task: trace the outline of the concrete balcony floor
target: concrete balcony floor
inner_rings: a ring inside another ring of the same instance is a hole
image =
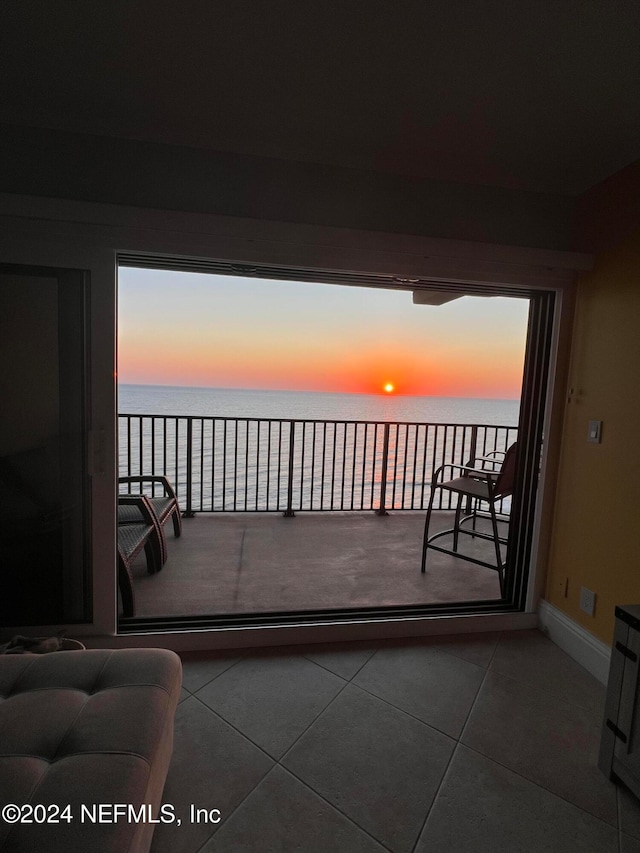
[[[184,520],[182,538],[174,538],[171,523],[165,527],[169,557],[161,572],[149,576],[143,553],[133,567],[137,617],[259,613],[264,612],[479,601],[499,599],[498,572],[429,550],[426,574],[419,572],[425,512],[392,512],[387,516],[350,512],[298,513],[295,518],[284,518],[281,514],[247,513],[203,514]],[[491,560],[492,543],[463,536],[460,543],[465,552]],[[435,512],[430,532],[452,526],[452,512]],[[449,537],[440,541],[449,545]]]

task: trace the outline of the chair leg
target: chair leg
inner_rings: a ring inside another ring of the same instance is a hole
[[[168,551],[163,524],[154,510],[149,521],[154,526],[154,532],[150,534],[147,544],[151,543],[149,550],[145,545],[145,550],[147,554],[147,567],[150,574],[161,570],[168,558]],[[150,562],[150,554],[153,554]]]
[[[133,617],[135,614],[135,598],[132,579],[129,567],[119,556],[118,563],[118,581],[123,607],[123,613],[125,617]]]
[[[460,519],[462,507],[462,495],[458,495],[456,508],[455,515],[454,525],[453,544],[453,551],[456,552],[458,551],[459,534],[460,523]]]
[[[426,560],[427,548],[428,534],[430,523],[433,507],[436,486],[432,486],[425,522],[423,538],[422,556],[421,565],[421,572],[425,574],[426,568]]]
[[[472,532],[471,534],[472,538],[475,538],[475,534],[477,529],[477,515],[479,503],[478,499],[474,499],[473,501],[471,513],[472,519],[472,523],[471,528]]]
[[[501,596],[503,594],[504,574],[504,568],[500,548],[499,534],[495,509],[495,505],[492,501],[490,504],[490,513],[492,525],[493,535],[496,557],[496,564],[499,574]]]
[[[162,547],[157,536],[152,534],[147,540],[144,546],[147,564],[147,570],[150,575],[159,571],[163,565]]]
[[[181,536],[182,529],[181,518],[179,510],[176,505],[172,513],[172,516],[174,532],[175,537],[178,538]]]
[[[158,562],[157,572],[160,570],[168,559],[168,551],[164,529],[163,525],[156,518],[156,536],[151,538],[156,539],[156,550]]]

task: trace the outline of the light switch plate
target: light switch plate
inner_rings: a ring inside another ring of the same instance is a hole
[[[588,441],[592,443],[601,443],[602,429],[602,421],[595,420],[591,420],[588,424]]]

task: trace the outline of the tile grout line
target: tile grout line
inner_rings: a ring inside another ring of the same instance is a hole
[[[334,805],[327,800],[307,783],[287,768],[276,762],[267,772],[248,792],[236,806],[225,821],[220,824],[194,853],[199,853],[223,827],[226,822],[238,811],[246,801],[267,778],[277,769],[278,769],[288,774],[309,791],[325,803],[331,809],[339,814],[358,830],[366,835],[390,853],[394,852],[377,839]]]
[[[433,728],[422,721],[388,703],[365,690],[357,685],[352,683],[354,679],[363,668],[370,662],[380,649],[376,649],[349,680],[345,679],[345,683],[342,688],[290,746],[282,756],[277,761],[277,765],[284,771],[288,773],[299,782],[305,786],[329,806],[382,847],[392,853],[391,849],[359,824],[352,818],[328,800],[307,782],[300,778],[289,768],[281,763],[304,735],[323,715],[346,689],[347,687],[351,686],[382,702],[397,711],[406,715],[429,728]],[[447,737],[451,736],[438,732]],[[452,756],[455,751],[455,747],[452,751]],[[315,661],[309,661],[315,663]]]
[[[210,684],[222,675],[230,670],[247,657],[247,655],[240,654],[237,660],[235,660],[226,668],[219,672],[207,681],[198,687],[196,691],[191,691],[183,685],[182,686],[190,695],[195,697],[198,692]]]
[[[214,710],[207,705],[195,695],[191,696],[222,722],[227,725],[235,732],[257,749],[264,755],[273,762],[272,766],[258,780],[242,798],[232,810],[225,820],[217,827],[212,832],[203,843],[194,853],[199,853],[204,847],[234,814],[246,800],[273,770],[277,766],[279,766],[278,762],[261,747],[255,743],[242,732],[230,723]]]
[[[429,818],[435,804],[437,800],[443,785],[448,774],[455,755],[460,745],[459,742],[455,742],[455,744],[441,778],[439,785],[438,785],[423,821],[418,831],[416,839],[411,848],[411,853],[415,853],[417,847],[423,834]]]
[[[279,764],[275,765],[289,775],[329,806],[332,810],[336,812],[344,818],[361,832],[370,838],[384,849],[389,851],[389,853],[393,853],[392,849],[366,829],[356,822],[356,820],[344,812],[337,806],[329,801],[324,795],[317,791],[306,781],[298,776],[289,768]]]
[[[308,730],[329,708],[349,685],[379,701],[388,707],[421,724],[454,742],[453,748],[439,784],[424,820],[417,834],[416,840],[410,849],[414,851],[419,841],[433,806],[443,783],[449,771],[450,765],[459,745],[459,740],[449,734],[422,720],[403,709],[380,697],[357,684],[352,683],[359,673],[375,656],[382,649],[378,648],[374,651],[345,684],[342,689],[290,747],[277,762],[279,766],[312,791],[330,806],[383,847],[389,849],[386,845],[362,827],[354,820],[329,801],[306,782],[281,763],[298,741]],[[488,671],[488,667],[478,667],[486,670],[474,700],[474,705]],[[462,659],[455,655],[448,655],[458,660]],[[494,647],[491,660],[495,653]]]
[[[326,712],[350,684],[348,680],[341,679],[345,681],[341,688],[329,702],[314,718],[296,738],[279,758],[275,759],[279,765],[286,757],[294,747],[309,730]]]
[[[502,638],[502,631],[489,661],[485,668],[485,672],[469,710],[465,721],[457,738],[454,738],[455,744],[448,762],[439,784],[429,807],[412,849],[412,853],[414,853],[419,843],[429,819],[431,813],[435,805],[450,770],[451,765],[455,756],[462,744],[461,740],[471,714],[476,704],[486,678],[489,672],[489,667],[500,641]]]
[[[221,714],[209,705],[197,695],[200,691],[244,660],[251,659],[250,655],[238,659],[226,669],[219,673],[199,688],[196,693],[190,693],[190,696],[196,700],[249,742],[264,753],[268,757],[273,761],[279,764],[281,759],[275,757],[266,751],[263,747],[256,743],[245,733],[228,720]],[[287,749],[280,758],[283,758],[295,744],[318,719],[343,691],[350,683],[350,681],[330,671],[313,661],[308,662],[318,666],[323,672],[327,672],[333,677],[338,679],[344,683],[338,692],[330,699],[328,704],[322,709],[305,729]],[[305,660],[304,656],[300,656]]]
[[[354,819],[343,812],[312,787],[307,782],[300,778],[287,767],[280,763],[308,730],[325,712],[349,685],[349,681],[342,679],[345,683],[339,692],[332,698],[328,704],[314,719],[287,749],[278,760],[259,745],[196,696],[192,696],[196,700],[250,743],[258,749],[274,763],[235,807],[228,817],[229,820],[256,789],[273,771],[277,767],[289,774],[359,830],[365,834],[390,853],[394,853],[390,848],[357,823]],[[214,830],[203,846],[216,834],[218,830]]]
[[[490,668],[498,648],[503,637],[503,632],[501,632],[490,659],[485,669],[484,675],[471,705],[457,739],[458,744],[462,744],[462,740],[470,719],[486,680],[490,672]]]
[[[230,722],[214,709],[209,706],[197,696],[193,695],[192,697],[211,713],[245,740],[261,752],[268,758],[275,763],[279,763],[277,759],[266,751],[263,747],[256,743],[247,735]]]
[[[513,774],[528,783],[580,811],[616,831],[619,831],[618,827],[614,824],[599,816],[594,814],[583,807],[568,799],[563,795],[551,790],[544,785],[537,782],[526,776],[521,772],[482,752],[476,748],[464,743],[458,745],[471,752]]]
[[[529,689],[536,690],[555,699],[585,711],[602,714],[600,707],[600,700],[597,708],[584,705],[572,698],[566,698],[548,689],[544,686],[530,686],[526,680],[504,672],[498,669],[492,669],[493,672],[500,676],[525,684]],[[593,680],[594,686],[599,689],[605,689],[592,675],[575,661],[565,652],[561,649],[547,636],[538,628],[536,629],[527,629],[538,633],[554,646],[555,650],[560,653],[562,658],[577,667],[584,674],[589,676]],[[488,668],[491,668],[499,643],[498,643],[495,650]],[[501,638],[506,634],[513,633],[502,631]]]
[[[473,702],[470,708],[465,722],[459,736],[456,738],[444,732],[416,717],[401,708],[398,708],[390,702],[380,697],[357,684],[353,683],[354,680],[361,671],[375,656],[381,649],[375,649],[351,677],[347,679],[328,669],[316,661],[309,660],[305,655],[301,655],[301,657],[316,665],[323,671],[329,672],[333,676],[345,682],[338,692],[329,702],[317,715],[314,719],[287,749],[285,753],[278,759],[276,759],[257,744],[243,732],[238,729],[199,698],[197,693],[220,676],[229,671],[238,663],[242,660],[246,659],[246,655],[242,655],[223,671],[217,674],[207,682],[199,687],[196,693],[192,693],[186,688],[187,697],[192,697],[196,699],[220,720],[243,737],[247,741],[258,749],[274,763],[267,772],[246,795],[230,814],[230,818],[255,789],[272,771],[275,766],[279,766],[325,802],[334,810],[364,833],[375,840],[376,843],[387,849],[385,845],[369,833],[351,818],[317,792],[302,779],[300,779],[288,768],[281,764],[294,746],[303,736],[320,718],[339,697],[349,684],[353,684],[354,687],[366,694],[399,712],[436,731],[448,738],[454,741],[454,747],[451,755],[443,774],[442,778],[417,837],[416,841],[412,848],[414,850],[419,842],[431,812],[436,802],[442,787],[450,771],[450,767],[454,757],[461,746],[481,756],[485,759],[502,767],[509,772],[514,774],[530,784],[534,785],[544,791],[595,819],[608,826],[617,829],[618,839],[618,846],[621,850],[622,838],[622,832],[619,817],[620,810],[619,793],[616,794],[617,814],[617,826],[603,819],[598,817],[587,810],[567,799],[561,795],[530,779],[513,769],[467,745],[462,743],[462,739],[469,722],[473,710],[477,703],[481,690],[485,683],[490,671],[493,672],[490,668],[494,660],[503,637],[502,631],[494,648],[489,661],[485,667],[482,667],[485,671]],[[458,657],[455,655],[450,655],[453,657]]]
[[[304,655],[299,656],[316,665],[322,670],[345,682],[338,692],[288,748],[280,758],[276,759],[197,696],[198,692],[234,667],[238,663],[247,658],[247,655],[242,655],[225,669],[218,673],[198,688],[197,693],[191,693],[186,687],[187,698],[191,697],[196,699],[222,722],[263,753],[273,764],[229,814],[227,820],[231,818],[253,792],[272,772],[277,765],[321,800],[330,808],[385,850],[390,849],[318,792],[306,782],[281,763],[303,736],[322,716],[350,684],[359,690],[386,705],[454,741],[453,749],[417,837],[410,850],[415,851],[423,834],[434,805],[449,774],[451,765],[460,748],[463,747],[491,762],[562,801],[617,831],[618,851],[622,850],[622,830],[620,826],[620,797],[618,788],[616,792],[616,812],[617,826],[597,816],[561,795],[530,779],[519,772],[472,747],[461,742],[483,687],[490,672],[498,672],[490,669],[504,635],[501,631],[499,638],[484,669],[484,674],[461,731],[457,739],[418,718],[353,682],[360,672],[376,655],[380,648],[374,650],[349,679],[339,675],[316,661],[312,661]],[[217,832],[217,828],[197,849],[201,852]]]
[[[359,673],[375,655],[380,650],[375,648],[371,653],[367,660],[363,662],[356,672],[348,679],[321,663],[308,657],[307,654],[302,655],[304,659],[319,666],[324,670],[351,683],[353,680]]]
[[[290,745],[280,758],[275,760],[280,764],[304,735],[327,711],[344,691],[348,686],[352,686],[358,689],[363,689],[351,683],[352,681],[360,671],[374,656],[378,650],[376,650],[350,679],[346,679],[330,671],[318,664],[317,665],[322,669],[329,672],[334,676],[344,681],[344,684],[338,692],[329,702]],[[311,663],[317,663],[314,661],[308,661]]]
[[[495,669],[487,670],[487,674],[497,679],[517,685],[519,689],[527,693],[535,696],[539,696],[546,700],[552,699],[556,705],[561,703],[568,706],[568,710],[564,709],[558,712],[566,715],[572,712],[578,712],[591,718],[587,724],[587,728],[599,731],[600,733],[602,725],[600,714],[596,715],[596,709],[588,708],[565,699],[563,697],[538,687],[523,679],[502,673]]]
[[[483,679],[459,737],[458,745],[475,753],[503,768],[540,789],[587,814],[606,825],[611,826],[619,831],[619,816],[617,813],[617,819],[618,827],[592,813],[563,796],[538,783],[524,775],[520,772],[499,761],[494,758],[467,744],[462,742],[463,737],[472,713],[486,679],[490,672],[494,673],[504,678],[508,678],[520,684],[520,680],[490,669],[492,663],[505,632],[501,632],[500,638],[495,648]],[[553,695],[541,690],[540,692],[546,695]],[[574,706],[582,708],[580,710],[587,710],[579,706]],[[616,803],[618,802],[616,792]],[[573,703],[567,702],[571,706]],[[537,688],[528,688],[534,690]]]
[[[218,829],[214,829],[210,835],[205,839],[201,845],[191,851],[191,853],[200,853],[209,843],[214,837],[217,833]],[[153,853],[152,849],[149,853]],[[184,853],[188,853],[188,851],[184,851]]]
[[[440,735],[454,741],[457,740],[456,736],[444,731],[433,724],[426,722],[405,709],[399,707],[388,700],[376,694],[357,684],[352,684],[353,687],[374,699],[384,704],[395,711],[434,731]]]
[[[315,662],[309,660],[308,662],[317,666],[323,671],[344,682],[339,691],[331,698],[326,706],[320,710],[314,718],[287,748],[283,754],[278,758],[274,757],[258,744],[253,741],[248,735],[240,730],[214,709],[209,706],[195,694],[191,694],[193,698],[197,699],[200,703],[247,740],[277,764],[280,765],[281,762],[295,745],[320,718],[337,699],[347,687],[351,684],[351,680],[345,678]],[[241,661],[237,661],[227,669],[217,675],[199,689],[202,689],[217,678],[230,670]],[[375,651],[362,666],[366,664],[376,652]],[[302,659],[308,660],[303,654]],[[356,672],[352,678],[358,674]]]
[[[255,742],[244,732],[228,720],[221,714],[201,699],[195,693],[190,696],[195,699],[204,707],[258,749],[271,760],[278,764],[289,752],[293,747],[308,730],[325,712],[341,694],[350,682],[334,673],[330,673],[335,677],[345,682],[338,692],[330,699],[328,703],[314,718],[296,738],[278,759],[266,751],[266,749]],[[215,680],[216,676],[208,684]]]
[[[346,681],[348,683],[352,683],[362,670],[375,656],[378,652],[382,651],[387,647],[383,645],[373,650],[369,656],[352,675],[348,679],[319,662],[308,657],[306,653],[299,656],[318,666],[325,671],[336,677]],[[240,649],[232,651],[237,651],[238,659],[233,661],[228,667],[218,673],[198,687],[194,692],[190,690],[182,684],[182,688],[191,696],[195,697],[197,693],[222,675],[228,672],[240,662],[253,656],[247,652],[250,650]],[[441,648],[436,650],[450,657],[469,663],[482,669],[489,669],[490,662],[486,667],[480,664],[475,664],[465,658]],[[492,653],[491,660],[493,660],[497,646],[497,643]],[[354,685],[368,693],[370,692],[359,685]],[[392,707],[396,707],[392,703],[388,703]],[[377,698],[376,694],[369,693]],[[284,649],[290,647],[278,647]],[[501,637],[503,632],[500,632]],[[380,701],[387,701],[382,699]],[[403,710],[398,708],[397,710]]]
[[[380,696],[360,684],[353,683],[354,687],[386,705],[416,721],[453,741],[457,741],[457,737],[439,728],[434,723],[429,723],[418,717],[409,711],[393,704],[390,700]],[[478,688],[478,693],[489,670],[482,666],[460,658],[456,658],[456,660],[464,660],[464,662],[478,669],[485,669],[485,674]],[[475,698],[473,704],[475,704]]]

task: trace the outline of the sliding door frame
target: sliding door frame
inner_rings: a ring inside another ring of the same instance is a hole
[[[141,617],[119,618],[119,632],[125,634],[142,632],[200,630],[275,626],[308,625],[348,622],[359,619],[392,620],[524,611],[526,605],[531,554],[534,543],[534,531],[550,362],[554,326],[555,296],[553,290],[518,287],[508,285],[449,281],[432,281],[418,277],[408,281],[400,276],[358,273],[336,270],[265,265],[201,258],[174,257],[138,252],[120,252],[118,256],[118,268],[141,268],[260,279],[337,284],[344,286],[417,291],[444,291],[457,296],[494,296],[524,298],[529,301],[529,319],[526,338],[519,430],[516,490],[513,496],[504,594],[501,600],[439,604],[417,603],[413,605],[285,611],[269,613],[205,614],[198,616],[145,618]]]

